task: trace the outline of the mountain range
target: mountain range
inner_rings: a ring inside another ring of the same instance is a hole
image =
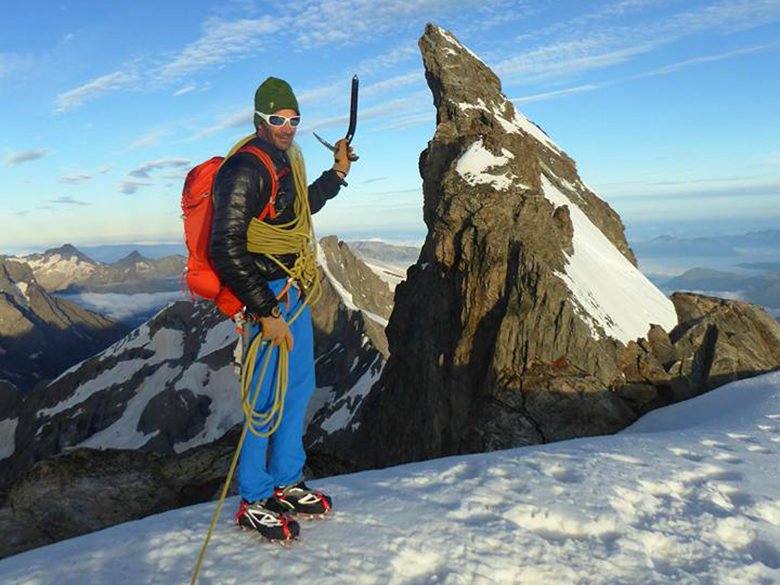
[[[38,283],[49,292],[68,293],[93,292],[112,293],[130,293],[178,290],[179,281],[187,261],[182,255],[172,255],[156,260],[145,257],[135,250],[119,260],[109,263],[97,262],[69,243],[58,248],[49,249],[41,253],[12,258],[16,261],[27,264],[33,272]]]
[[[4,444],[0,459],[0,489],[29,468],[34,462],[76,447],[107,449],[142,450],[172,456],[219,439],[242,419],[234,354],[237,340],[235,325],[210,305],[181,301],[170,305],[155,317],[103,351],[71,367],[49,383],[13,400],[13,393],[0,391],[0,405],[7,401],[10,405],[0,415],[0,436]],[[358,408],[383,368],[388,353],[384,329],[392,309],[392,295],[388,285],[351,253],[347,245],[331,236],[320,241],[318,259],[322,273],[323,297],[312,309],[315,337],[317,389],[307,414],[308,428],[306,440],[315,453],[310,463],[322,473],[332,470],[333,459],[317,459],[316,446],[326,440],[338,442],[340,433],[349,426]]]

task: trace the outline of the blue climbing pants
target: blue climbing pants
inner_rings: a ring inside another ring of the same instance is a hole
[[[276,431],[268,438],[258,437],[248,430],[240,455],[237,476],[240,495],[250,502],[271,496],[275,488],[296,483],[302,479],[306,456],[303,444],[304,416],[315,385],[314,355],[311,318],[308,305],[290,326],[293,339],[293,350],[289,355],[288,385],[282,419]],[[272,408],[277,374],[279,348],[263,343],[258,351],[250,391],[250,403],[259,391],[254,411],[260,413],[267,412]],[[282,315],[288,322],[305,299],[297,288],[290,287],[287,294],[289,305],[284,297],[280,303]],[[280,295],[286,284],[286,278],[268,282],[276,297]],[[268,351],[272,354],[262,382],[258,387],[258,380]],[[246,323],[252,327],[251,339],[260,334],[260,324]]]

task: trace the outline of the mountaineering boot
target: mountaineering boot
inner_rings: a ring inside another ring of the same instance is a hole
[[[235,517],[236,523],[243,528],[256,530],[265,538],[272,541],[286,542],[297,538],[300,530],[300,524],[285,514],[275,510],[278,505],[275,501],[275,497],[271,495],[268,499],[251,502],[242,499],[239,509]]]
[[[299,483],[275,489],[273,500],[269,499],[269,506],[273,509],[281,513],[289,513],[303,516],[318,517],[323,517],[330,511],[332,504],[332,498],[319,491],[311,489],[302,481]]]

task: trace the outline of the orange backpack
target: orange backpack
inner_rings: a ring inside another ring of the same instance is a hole
[[[221,282],[209,259],[209,245],[212,226],[213,210],[212,188],[215,176],[225,161],[226,157],[214,157],[193,168],[188,174],[184,185],[181,204],[183,215],[185,238],[188,254],[186,270],[186,281],[193,301],[198,298],[216,302],[218,309],[230,318],[243,310],[243,304],[228,287]],[[277,175],[274,165],[267,153],[254,146],[244,146],[236,152],[249,152],[258,157],[268,169],[271,177],[271,199],[257,219],[263,220],[267,215],[274,219],[276,215],[274,206],[278,187],[278,179],[288,173],[290,169],[285,169]]]

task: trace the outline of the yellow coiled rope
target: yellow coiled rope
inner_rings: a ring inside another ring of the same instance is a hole
[[[294,207],[295,219],[285,224],[271,225],[253,218],[248,226],[247,237],[247,251],[267,255],[288,274],[288,282],[298,282],[303,290],[304,300],[287,324],[294,322],[308,304],[316,304],[322,293],[316,261],[316,240],[308,198],[308,188],[303,157],[298,145],[294,143],[288,149],[296,192]],[[241,386],[241,400],[245,423],[217,506],[191,580],[191,585],[195,585],[212,534],[231,483],[248,430],[258,437],[268,437],[276,431],[282,419],[288,382],[289,364],[288,351],[285,343],[279,344],[277,372],[273,404],[268,412],[256,413],[255,407],[261,385],[273,352],[268,348],[257,383],[254,397],[250,398],[252,381],[258,352],[261,345],[271,343],[257,334],[250,345],[242,365]],[[298,257],[292,268],[287,268],[276,256],[295,253]],[[232,148],[225,160],[235,153],[256,135],[252,134],[242,140]]]

